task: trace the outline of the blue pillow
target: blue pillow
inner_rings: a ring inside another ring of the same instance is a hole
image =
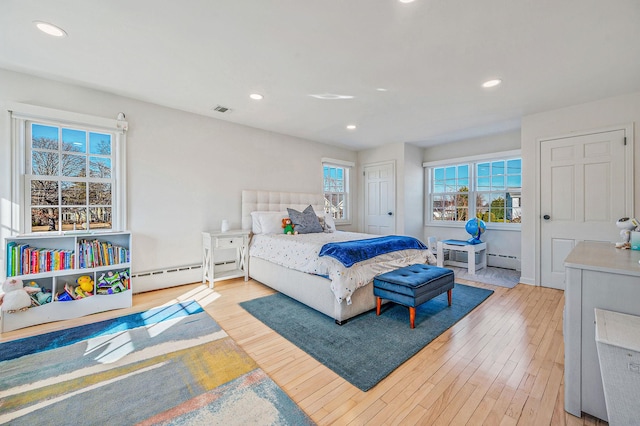
[[[300,234],[317,233],[321,233],[325,231],[320,223],[317,216],[311,205],[310,205],[301,212],[290,208],[286,208],[289,214],[289,217],[295,226],[295,230]]]

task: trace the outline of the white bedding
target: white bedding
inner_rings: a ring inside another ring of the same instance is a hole
[[[319,257],[318,254],[325,243],[367,239],[379,236],[375,235],[349,232],[334,232],[291,235],[279,234],[261,234],[253,236],[249,252],[249,256],[260,258],[285,267],[307,273],[328,276],[331,281],[331,289],[340,304],[344,299],[347,304],[351,304],[351,296],[355,290],[371,282],[376,275],[395,269],[417,263],[423,263],[436,264],[436,259],[429,250],[405,250],[385,254],[356,264],[351,267],[347,268],[334,258],[327,256]]]

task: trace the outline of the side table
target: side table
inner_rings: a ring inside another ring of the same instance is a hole
[[[202,232],[203,249],[202,250],[202,259],[203,283],[208,283],[210,288],[214,288],[214,282],[226,279],[235,278],[244,276],[245,281],[248,281],[248,252],[249,230],[231,230],[226,232],[216,231],[206,232]],[[235,258],[229,256],[229,252],[235,249]],[[225,261],[225,264],[220,264],[221,259]]]
[[[466,266],[469,274],[475,274],[477,269],[486,268],[486,243],[472,244],[465,241],[453,240],[437,241],[437,266],[442,267],[445,265],[450,265],[464,267]],[[459,262],[451,260],[451,251],[461,251],[467,253],[467,262]],[[444,261],[444,250],[450,250],[449,260]],[[476,253],[479,253],[480,260],[476,266]]]

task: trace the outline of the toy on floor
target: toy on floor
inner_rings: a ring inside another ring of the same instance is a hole
[[[27,310],[31,305],[31,300],[30,293],[34,294],[40,291],[40,288],[28,287],[30,286],[24,287],[22,280],[15,278],[9,278],[4,282],[2,287],[3,293],[0,297],[0,303],[2,312],[11,313]]]
[[[290,218],[283,218],[282,221],[282,227],[284,231],[284,234],[293,235],[298,234],[298,232],[294,229],[295,227]]]

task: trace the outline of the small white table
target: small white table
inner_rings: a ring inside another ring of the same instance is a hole
[[[437,266],[442,267],[446,265],[450,265],[464,267],[466,266],[469,274],[475,274],[477,269],[486,268],[486,243],[472,244],[465,241],[451,240],[437,241]],[[450,260],[444,260],[444,250],[467,252],[467,263]],[[476,264],[476,253],[479,253],[480,257],[478,264]]]
[[[202,233],[203,245],[202,256],[203,283],[208,283],[210,288],[214,288],[214,282],[226,279],[235,278],[244,276],[244,280],[248,282],[248,254],[249,230],[231,230],[226,232],[216,231]],[[228,256],[222,256],[223,252],[228,252],[235,248],[235,259]],[[226,263],[216,266],[216,262],[220,263],[221,260]]]

